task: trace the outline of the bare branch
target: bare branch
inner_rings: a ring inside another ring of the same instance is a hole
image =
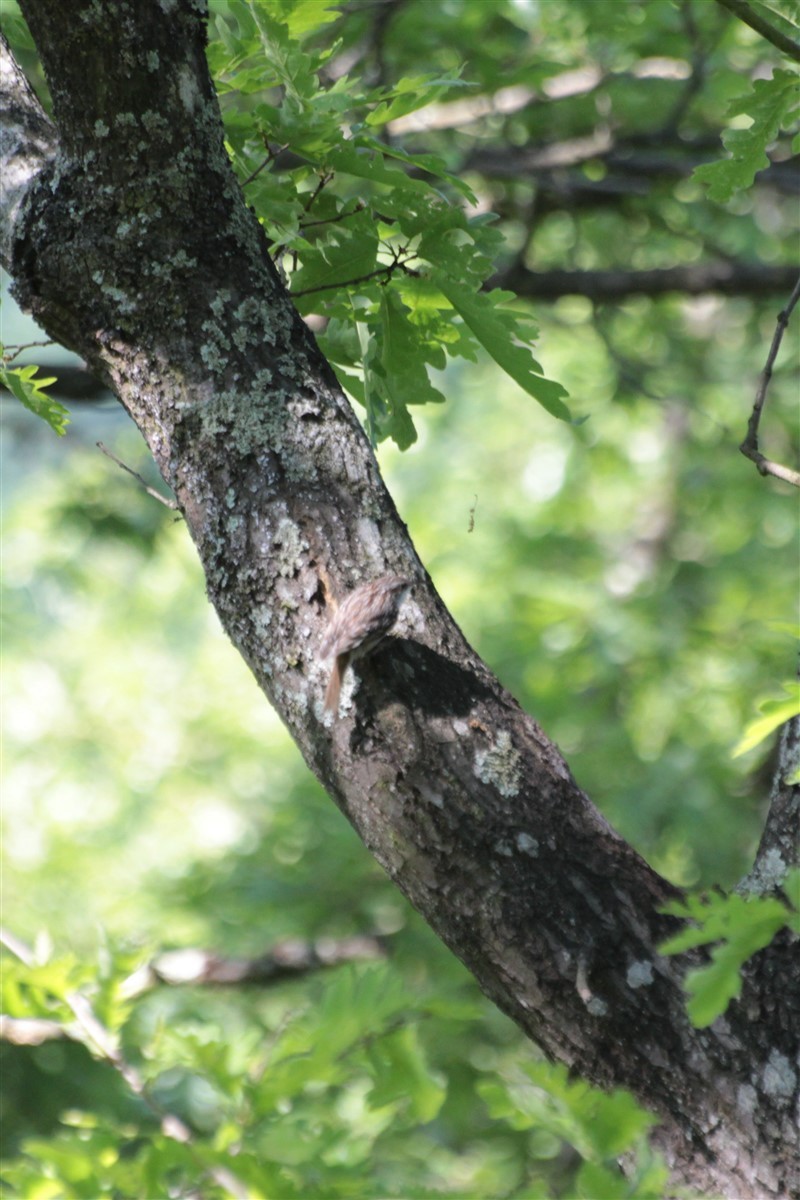
[[[547,300],[555,299],[565,295],[583,295],[597,302],[616,300],[635,294],[654,296],[677,292],[693,295],[711,292],[726,295],[767,295],[786,291],[794,282],[796,270],[795,266],[775,266],[737,261],[719,261],[645,270],[612,269],[602,270],[554,270],[535,272],[518,263],[490,281],[490,286],[506,288],[524,296]]]
[[[688,178],[696,167],[708,161],[709,153],[718,151],[718,139],[702,135],[692,139],[679,138],[670,131],[654,131],[624,138],[613,138],[601,127],[591,135],[547,143],[533,143],[510,152],[507,146],[477,144],[464,160],[461,170],[478,172],[488,179],[500,181],[527,178],[536,183],[540,211],[561,210],[567,204],[572,208],[617,204],[621,198],[651,195],[657,186],[667,180]],[[787,140],[786,146],[779,144],[771,154],[770,165],[757,173],[755,182],[795,196],[800,189],[800,175],[793,161]],[[596,159],[603,164],[606,173],[600,178],[589,178],[580,168],[583,163]]]
[[[761,375],[752,412],[748,424],[746,436],[740,447],[741,452],[755,464],[762,475],[771,475],[800,488],[800,473],[766,458],[759,450],[758,437],[759,426],[768,389],[772,376],[772,369],[792,312],[800,297],[800,278],[798,278],[788,303],[778,316],[776,329],[764,369]]]
[[[772,25],[745,0],[717,0],[718,4],[725,8],[793,60],[800,62],[800,45]]]
[[[15,1045],[38,1046],[50,1041],[66,1039],[71,1036],[68,1027],[57,1021],[43,1018],[14,1018],[4,1014],[0,1014],[0,1041],[5,1041]]]
[[[29,349],[50,346],[57,344],[51,339],[44,339],[46,340],[32,341],[28,343],[8,345],[4,347],[3,361],[8,364],[14,361],[20,354]]]
[[[101,442],[95,443],[99,449],[122,469],[135,478],[141,485],[147,493],[172,511],[179,511],[179,506],[176,500],[170,497],[166,497],[155,489],[148,485],[144,478],[127,465],[114,454]]]
[[[325,938],[310,942],[294,939],[277,944],[266,954],[250,959],[227,958],[201,949],[189,948],[163,953],[137,970],[124,984],[125,996],[132,998],[160,984],[173,986],[190,985],[228,985],[253,984],[267,986],[344,963],[379,959],[385,956],[385,940],[376,935],[361,935],[341,939]]]

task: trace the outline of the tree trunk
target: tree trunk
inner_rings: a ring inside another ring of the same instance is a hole
[[[676,893],[619,837],[578,788],[560,754],[469,647],[430,583],[385,488],[369,444],[307,328],[292,307],[227,161],[218,106],[204,58],[205,26],[200,2],[94,0],[79,15],[54,0],[22,0],[52,91],[55,128],[49,126],[7,52],[3,71],[7,181],[2,242],[20,301],[49,334],[80,354],[113,389],[143,433],[166,482],[173,489],[205,569],[209,595],[229,635],[283,719],[309,765],[386,871],[474,975],[487,995],[548,1053],[599,1085],[627,1087],[663,1121],[656,1136],[679,1183],[705,1195],[779,1197],[798,1187],[796,1034],[800,971],[796,953],[781,939],[751,963],[742,999],[709,1029],[698,1031],[687,1020],[681,983],[691,956],[665,960],[655,949],[676,924],[658,911]],[[399,636],[355,669],[356,688],[338,720],[323,711],[325,672],[317,654],[333,594],[391,569],[417,581]]]

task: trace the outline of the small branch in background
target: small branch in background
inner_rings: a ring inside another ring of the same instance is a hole
[[[385,56],[385,46],[386,38],[390,24],[399,10],[403,7],[407,0],[383,0],[382,5],[374,9],[374,17],[369,37],[371,53],[374,60],[376,70],[373,86],[385,85],[388,77]]]
[[[59,1022],[42,1018],[14,1018],[0,1013],[0,1040],[16,1045],[29,1046],[36,1046],[52,1041],[71,1037],[68,1028]]]
[[[545,300],[552,300],[565,295],[582,295],[596,302],[618,300],[631,295],[641,294],[653,297],[670,293],[693,295],[712,293],[727,295],[767,295],[786,291],[795,282],[795,266],[765,265],[740,261],[716,262],[690,263],[672,267],[635,270],[613,268],[594,270],[555,269],[546,271],[533,271],[520,264],[514,265],[489,280],[487,286],[507,288],[518,295]]]
[[[664,137],[671,140],[677,135],[682,121],[696,97],[706,83],[708,60],[711,46],[703,46],[703,39],[695,18],[693,0],[681,0],[680,9],[680,18],[690,51],[691,72],[663,126]],[[722,23],[715,41],[722,31]]]
[[[179,506],[177,502],[174,498],[166,497],[146,483],[142,476],[129,467],[115,455],[101,442],[95,443],[99,449],[122,469],[131,475],[140,483],[147,493],[172,511],[179,511]]]
[[[800,473],[766,458],[759,450],[758,439],[759,426],[767,393],[771,379],[773,366],[792,312],[800,297],[800,278],[798,278],[788,303],[778,316],[776,329],[764,369],[761,375],[752,412],[748,424],[746,436],[740,447],[741,452],[754,463],[761,475],[771,475],[800,488]]]
[[[56,344],[51,338],[46,340],[34,341],[27,343],[10,345],[4,347],[3,362],[9,364],[24,351],[34,348],[51,346]]]
[[[324,938],[311,942],[294,939],[279,943],[264,955],[250,959],[227,958],[201,949],[189,948],[164,953],[140,968],[129,977],[124,986],[126,998],[133,998],[161,984],[173,986],[190,985],[230,985],[253,984],[268,986],[343,963],[380,959],[386,956],[385,941],[377,935],[360,935],[340,939]]]
[[[788,56],[794,60],[800,63],[800,45],[772,25],[745,0],[717,0],[718,4],[725,8]]]

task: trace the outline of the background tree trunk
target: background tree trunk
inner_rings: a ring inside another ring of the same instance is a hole
[[[53,91],[54,135],[10,60],[3,71],[17,186],[7,200],[4,241],[19,300],[51,335],[81,355],[110,386],[138,425],[177,500],[204,566],[209,596],[224,626],[294,737],[306,761],[386,871],[478,980],[485,992],[551,1055],[600,1085],[628,1087],[662,1119],[657,1137],[679,1182],[704,1194],[776,1198],[798,1188],[796,1039],[800,972],[796,952],[781,939],[750,964],[742,999],[708,1030],[696,1031],[687,1020],[681,984],[689,960],[659,957],[656,946],[676,925],[659,911],[676,893],[613,831],[577,786],[559,753],[471,650],[434,590],[407,537],[358,422],[278,278],[256,219],[244,203],[224,150],[219,110],[204,58],[204,18],[195,2],[120,4],[97,0],[80,17],[47,0],[25,0],[23,7]],[[333,597],[388,569],[415,577],[416,587],[397,637],[357,669],[354,694],[338,721],[323,712],[325,673],[317,651]]]

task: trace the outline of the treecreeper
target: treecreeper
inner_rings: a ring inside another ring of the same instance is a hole
[[[320,647],[320,654],[323,659],[333,657],[333,664],[325,696],[325,709],[337,712],[343,676],[349,664],[368,655],[393,628],[397,621],[402,603],[413,585],[412,579],[391,574],[387,574],[358,587],[348,594],[331,618]]]

